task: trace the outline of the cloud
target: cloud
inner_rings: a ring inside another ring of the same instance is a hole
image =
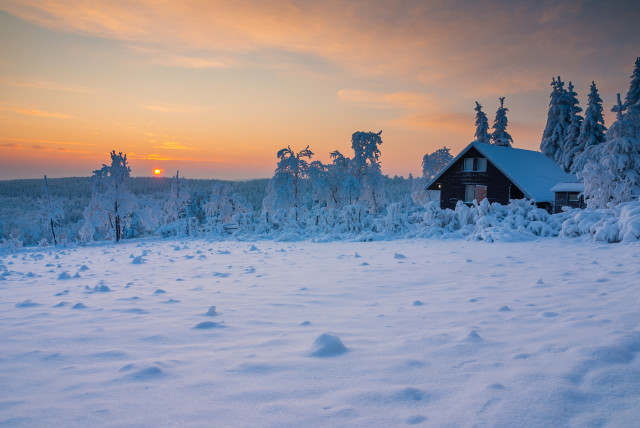
[[[14,138],[0,137],[0,141],[14,141],[26,143],[49,144],[75,145],[90,146],[96,146],[96,144],[90,143],[81,142],[63,141],[46,140],[38,139]]]
[[[140,154],[131,152],[127,155],[129,159],[140,160],[144,160],[167,161],[189,161],[193,162],[210,161],[210,159],[197,158],[184,156],[162,155],[157,153],[145,154]]]
[[[189,147],[179,142],[173,141],[167,141],[162,144],[162,145],[158,146],[154,146],[155,148],[183,150],[194,150],[194,147]]]
[[[90,88],[85,87],[38,80],[33,80],[10,76],[0,76],[0,85],[6,85],[18,87],[26,87],[46,90],[67,92],[76,93],[86,93],[95,92],[95,90]]]
[[[164,113],[184,113],[195,112],[201,109],[200,107],[189,105],[162,104],[157,104],[155,105],[145,105],[141,107],[144,109]]]
[[[392,120],[391,123],[394,126],[404,128],[424,130],[434,130],[445,131],[456,134],[460,136],[467,136],[472,137],[474,132],[474,114],[447,112],[442,112],[440,113],[423,113],[409,114]]]
[[[62,113],[48,112],[36,109],[31,108],[13,107],[1,107],[0,105],[0,110],[17,113],[19,114],[38,117],[58,118],[63,119],[73,119],[74,116]]]
[[[342,89],[337,92],[338,99],[343,101],[362,105],[367,107],[376,108],[415,108],[428,106],[434,102],[434,97],[427,94],[411,92],[379,92],[362,90]]]
[[[298,59],[280,55],[288,60],[307,62],[308,56],[319,58],[362,76],[399,76],[412,78],[428,84],[454,80],[461,76],[473,77],[459,82],[465,90],[478,79],[492,82],[500,70],[547,70],[552,59],[560,60],[588,55],[596,59],[603,48],[628,50],[619,40],[626,40],[625,46],[635,46],[638,39],[633,30],[640,14],[639,9],[594,2],[573,2],[567,5],[548,0],[537,2],[515,2],[500,0],[480,2],[404,1],[398,4],[372,0],[337,1],[251,0],[239,2],[186,0],[179,2],[159,2],[151,0],[108,0],[97,2],[50,0],[6,0],[3,9],[14,15],[49,29],[117,40],[147,57],[154,63],[189,68],[216,68],[246,65],[265,52],[295,53]],[[611,34],[608,25],[614,23],[624,34]],[[270,62],[272,67],[279,67],[278,63]]]
[[[76,150],[67,148],[57,147],[59,148],[54,148],[43,146],[37,145],[33,145],[32,144],[31,149],[39,151],[52,152],[76,153],[79,154],[87,154],[90,152],[83,150]]]
[[[13,149],[21,148],[22,146],[18,144],[14,143],[2,143],[1,145],[0,143],[0,147],[8,148]]]

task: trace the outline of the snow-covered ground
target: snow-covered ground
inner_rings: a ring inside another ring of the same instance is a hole
[[[0,426],[50,427],[99,426],[292,426],[334,426],[541,427],[637,427],[640,417],[640,243],[603,244],[564,239],[540,239],[528,242],[490,244],[457,240],[316,243],[174,241],[152,239],[58,250],[27,249],[0,259]]]

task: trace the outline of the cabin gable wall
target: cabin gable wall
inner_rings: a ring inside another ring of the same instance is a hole
[[[487,198],[490,203],[497,202],[501,204],[508,204],[510,199],[520,199],[524,198],[523,192],[519,189],[501,172],[487,159],[486,167],[486,171],[463,171],[464,158],[485,158],[482,154],[472,147],[442,174],[435,184],[429,187],[430,190],[441,190],[440,207],[454,209],[458,200],[464,201],[465,196],[466,185],[478,185],[487,187]]]

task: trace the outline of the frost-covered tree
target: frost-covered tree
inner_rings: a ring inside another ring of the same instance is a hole
[[[302,193],[302,181],[306,176],[308,168],[308,163],[304,158],[311,158],[313,154],[308,146],[296,154],[290,147],[279,150],[277,154],[278,162],[274,176],[270,181],[267,187],[267,193],[263,201],[263,209],[268,210],[273,210],[302,207],[303,196]]]
[[[590,157],[581,174],[585,182],[585,199],[589,207],[593,208],[604,207],[611,203],[616,204],[627,201],[640,196],[640,103],[631,106],[625,114],[626,106],[622,102],[618,93],[618,103],[612,110],[617,113],[617,119],[611,126],[607,132],[605,142],[594,146],[590,151]]]
[[[171,178],[171,185],[169,194],[166,202],[164,206],[164,223],[169,224],[185,217],[185,208],[189,195],[186,183],[184,177],[179,177],[179,171],[176,171],[176,175]]]
[[[476,100],[476,105],[475,109],[476,113],[476,118],[475,122],[476,128],[475,137],[475,141],[480,143],[489,144],[491,143],[491,135],[489,132],[489,125],[488,120],[486,114],[482,111],[482,107]]]
[[[328,174],[328,167],[319,161],[314,161],[309,164],[307,175],[311,183],[311,205],[321,207],[328,206],[332,203],[331,192]]]
[[[350,168],[351,174],[361,186],[361,194],[359,195],[358,202],[364,202],[372,212],[378,212],[384,205],[386,201],[383,184],[383,180],[379,158],[381,154],[379,147],[382,143],[381,135],[382,131],[377,133],[371,132],[363,132],[359,131],[352,134],[352,147],[354,155],[350,163]]]
[[[240,195],[234,192],[230,186],[222,184],[217,184],[213,186],[211,194],[208,201],[204,205],[207,223],[213,226],[217,226],[226,223],[230,222],[235,214],[248,212],[249,210],[246,203]]]
[[[135,208],[135,200],[127,189],[127,183],[131,170],[127,162],[126,154],[118,153],[114,151],[110,152],[111,160],[111,165],[103,164],[102,168],[93,172],[93,176],[90,178],[91,190],[91,199],[90,204],[85,211],[85,221],[81,231],[82,238],[92,240],[97,232],[104,232],[105,237],[119,241],[123,236],[125,222],[130,222]]]
[[[336,207],[353,204],[357,199],[361,192],[361,185],[357,180],[350,172],[351,159],[343,155],[336,150],[330,154],[333,163],[328,166],[328,179],[331,191],[331,198],[334,202]]]
[[[630,87],[625,98],[624,107],[630,110],[640,102],[640,56],[636,60],[634,70],[631,76],[631,80]]]
[[[571,118],[565,139],[563,145],[559,166],[561,167],[567,172],[571,171],[571,167],[575,157],[581,150],[580,144],[578,140],[580,135],[583,119],[580,113],[582,109],[577,98],[577,94],[571,81],[570,80],[566,96],[571,106]]]
[[[63,205],[61,199],[52,196],[50,192],[46,175],[44,175],[44,182],[40,199],[38,201],[39,215],[40,222],[44,231],[50,232],[55,246],[58,242],[56,235],[56,229],[64,218],[64,214]]]
[[[450,149],[445,146],[445,147],[439,149],[430,154],[425,154],[423,158],[422,165],[423,177],[428,181],[434,177],[445,167],[453,160],[453,156],[450,153]]]
[[[422,206],[433,200],[439,200],[440,191],[425,190],[426,184],[431,180],[445,167],[454,159],[450,152],[446,146],[437,150],[430,154],[424,154],[422,161],[422,177],[414,180],[411,186],[411,198],[415,204]]]
[[[588,104],[577,141],[574,150],[570,172],[574,174],[581,173],[589,158],[590,149],[605,141],[605,136],[606,128],[604,123],[602,101],[599,95],[595,82],[592,81],[588,98]]]
[[[551,84],[553,88],[551,92],[547,122],[543,135],[540,147],[541,152],[551,159],[558,165],[562,156],[562,150],[571,118],[571,106],[564,84],[559,75],[557,81],[554,77]]]
[[[492,140],[494,145],[509,147],[511,147],[513,140],[510,134],[506,130],[508,125],[508,121],[506,113],[508,109],[504,107],[504,97],[500,97],[500,106],[496,112],[496,116],[493,127],[494,131],[491,135]]]

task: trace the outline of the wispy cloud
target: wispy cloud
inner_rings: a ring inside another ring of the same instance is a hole
[[[432,130],[444,130],[462,136],[472,137],[474,130],[474,115],[465,113],[443,112],[445,113],[425,114],[411,114],[392,120],[391,123],[396,126],[413,129]]]
[[[19,87],[25,87],[46,90],[79,93],[86,93],[95,92],[95,89],[75,85],[63,84],[53,82],[27,79],[11,76],[0,76],[0,85],[5,85]]]
[[[65,141],[46,140],[40,139],[15,138],[4,137],[0,137],[0,141],[6,141],[26,143],[37,144],[47,144],[66,145],[79,146],[77,145],[86,146],[96,146],[96,144],[83,142]]]
[[[176,150],[193,150],[196,148],[187,146],[179,142],[175,141],[167,141],[162,144],[163,145],[155,146],[153,147],[158,148]]]
[[[197,106],[189,105],[163,104],[154,104],[150,105],[145,105],[141,107],[147,110],[165,113],[192,113],[201,110],[201,108]]]
[[[127,154],[128,158],[138,160],[144,160],[167,161],[180,161],[203,162],[210,161],[210,159],[190,157],[186,156],[182,156],[166,155],[155,153],[147,154],[135,153],[131,152]]]
[[[74,116],[62,113],[50,112],[32,108],[12,107],[4,107],[0,106],[0,110],[31,116],[40,117],[52,118],[69,119],[73,119]]]
[[[434,97],[424,93],[408,92],[379,92],[363,90],[345,89],[340,89],[337,94],[338,98],[343,101],[373,108],[416,108],[428,106],[433,103]]]
[[[1,145],[0,143],[0,147],[8,148],[11,149],[15,149],[23,147],[19,144],[13,143],[2,143]]]
[[[89,152],[85,150],[80,150],[72,149],[61,147],[56,147],[56,148],[37,145],[33,145],[29,147],[34,150],[40,151],[51,152],[77,153],[82,154],[88,154]]]

